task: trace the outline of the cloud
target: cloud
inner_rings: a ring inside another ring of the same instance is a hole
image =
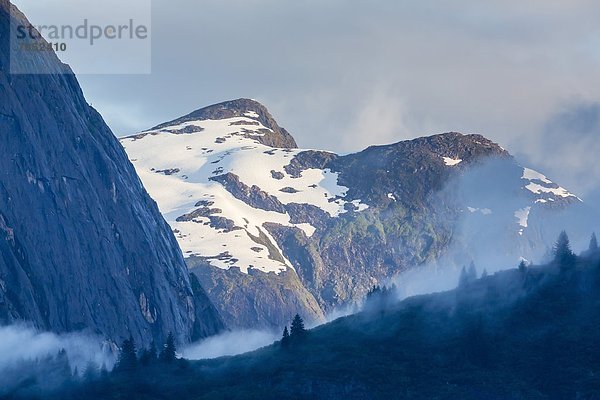
[[[580,194],[588,204],[597,204],[600,185],[600,165],[597,161],[600,148],[600,102],[571,101],[561,106],[540,128],[540,134],[524,142],[523,157],[559,182],[568,182],[570,190]]]
[[[29,361],[55,355],[62,349],[66,350],[69,361],[73,368],[77,367],[81,370],[88,362],[93,361],[99,366],[105,365],[110,369],[114,360],[110,346],[98,337],[82,333],[72,333],[60,335],[40,331],[26,325],[12,325],[0,327],[0,373],[21,361]]]
[[[243,330],[239,331],[232,331],[204,339],[188,346],[182,350],[182,357],[194,360],[215,358],[223,356],[230,356],[252,351],[271,344],[275,341],[279,339],[279,335],[267,331],[249,330]]]
[[[345,152],[359,150],[368,144],[394,141],[446,131],[481,132],[510,150],[537,159],[537,149],[525,145],[539,142],[547,133],[542,127],[565,102],[576,97],[598,103],[600,26],[597,22],[600,3],[586,0],[564,1],[531,0],[512,4],[498,0],[484,2],[469,0],[447,3],[432,1],[382,0],[371,2],[351,0],[284,2],[269,0],[202,1],[177,0],[153,3],[153,73],[149,76],[84,76],[80,78],[88,98],[120,135],[144,129],[209,104],[237,97],[256,98],[266,104],[280,123],[292,132],[301,146]],[[570,181],[560,181],[564,186],[573,187]],[[554,165],[558,168],[562,161],[555,158]]]
[[[39,397],[41,393],[54,390],[59,387],[76,371],[81,375],[92,362],[96,367],[104,366],[110,370],[115,362],[115,349],[100,338],[90,334],[82,333],[57,334],[39,331],[26,323],[0,327],[0,398],[16,390],[26,397]],[[64,349],[67,359],[63,360],[64,354],[59,355]]]

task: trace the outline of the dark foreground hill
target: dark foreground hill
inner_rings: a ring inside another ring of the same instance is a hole
[[[310,330],[304,337],[293,339],[286,347],[279,343],[241,356],[194,362],[180,360],[171,364],[157,363],[148,367],[139,366],[132,372],[116,372],[82,386],[75,385],[58,394],[57,398],[229,399],[514,399],[599,399],[600,395],[600,278],[599,258],[597,254],[546,266],[515,269],[465,283],[453,291],[417,297],[386,307],[386,295],[378,294],[368,300],[365,311]]]

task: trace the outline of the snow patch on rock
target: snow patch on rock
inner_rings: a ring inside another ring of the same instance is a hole
[[[456,159],[448,157],[443,157],[443,158],[445,165],[450,166],[455,166],[459,164],[464,160],[460,159]]]
[[[250,188],[254,186],[284,205],[294,203],[315,206],[334,218],[347,211],[346,204],[351,202],[357,211],[363,211],[369,207],[358,199],[346,200],[348,188],[338,184],[338,174],[328,169],[305,169],[297,176],[290,176],[284,168],[304,149],[278,149],[261,144],[256,138],[263,135],[266,127],[256,121],[257,113],[248,111],[244,116],[219,120],[190,121],[120,139],[147,190],[158,204],[162,214],[173,230],[185,257],[200,257],[210,264],[223,269],[235,267],[246,273],[250,269],[278,273],[293,267],[276,241],[265,227],[268,223],[300,229],[310,238],[317,229],[308,223],[292,223],[290,214],[256,208],[237,198],[220,183],[210,179],[227,174],[235,174],[241,183]],[[277,179],[273,179],[273,171],[280,171]],[[181,131],[194,133],[180,135]],[[214,223],[217,219],[225,224]]]
[[[524,228],[528,228],[528,222],[529,216],[531,209],[531,207],[525,207],[525,208],[517,210],[514,215],[517,219],[519,226],[521,226],[521,229],[519,230],[519,234],[523,236]]]

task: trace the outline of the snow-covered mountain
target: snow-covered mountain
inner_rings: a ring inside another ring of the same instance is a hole
[[[298,149],[291,135],[277,124],[265,107],[253,100],[239,99],[204,108],[183,117],[121,140],[142,181],[174,232],[189,266],[198,277],[230,326],[277,326],[288,320],[291,314],[299,311],[309,319],[322,319],[325,313],[359,298],[372,286],[411,268],[441,260],[450,264],[490,257],[494,252],[479,250],[483,240],[499,242],[496,264],[516,261],[520,257],[538,257],[546,250],[545,245],[559,227],[549,226],[548,221],[568,210],[577,209],[582,203],[577,197],[532,169],[521,167],[504,149],[480,135],[449,133],[383,146],[371,147],[359,153],[342,156],[326,151]]]
[[[265,225],[274,224],[299,230],[310,238],[317,228],[309,223],[292,218],[286,207],[292,205],[312,206],[333,218],[348,212],[348,204],[360,210],[369,208],[358,199],[350,200],[346,198],[347,188],[338,184],[338,174],[327,168],[308,168],[299,175],[285,169],[303,150],[267,146],[261,139],[272,130],[261,123],[259,114],[254,111],[246,111],[242,115],[217,120],[201,119],[184,122],[179,121],[121,140],[145,185],[159,205],[163,214],[173,229],[186,257],[202,257],[211,265],[224,269],[236,267],[246,274],[250,268],[266,273],[273,272],[277,274],[293,266]]]

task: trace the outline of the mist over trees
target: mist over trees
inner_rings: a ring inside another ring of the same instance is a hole
[[[72,371],[64,351],[40,364],[30,363],[24,367],[47,372],[48,381],[62,382],[51,387],[40,380],[29,385],[21,385],[16,399],[36,398],[68,400],[73,399],[148,399],[179,398],[328,398],[314,395],[325,393],[331,398],[343,398],[350,384],[355,398],[396,399],[402,389],[411,394],[410,399],[449,398],[505,398],[550,399],[588,398],[600,398],[600,375],[591,375],[589,371],[597,371],[600,351],[597,341],[600,323],[600,250],[592,246],[577,256],[573,251],[567,234],[562,232],[554,245],[554,260],[546,265],[528,264],[524,259],[517,268],[499,272],[477,279],[474,264],[463,268],[465,283],[452,291],[420,296],[398,302],[394,287],[374,286],[367,295],[363,312],[340,319],[314,330],[307,330],[301,316],[297,314],[283,330],[281,343],[246,354],[222,359],[191,361],[178,358],[172,334],[158,350],[155,344],[139,351],[131,338],[123,342],[116,367],[111,371],[92,363],[77,372]],[[315,387],[311,395],[304,390]]]
[[[125,340],[122,344],[120,353],[115,369],[116,371],[125,372],[132,372],[137,368],[138,364],[138,360],[136,348],[135,343],[132,337]]]
[[[468,269],[465,265],[463,267],[460,274],[458,285],[458,287],[464,287],[473,282],[477,280],[477,270],[473,261],[470,262]]]
[[[173,363],[176,359],[176,351],[175,340],[172,332],[169,332],[166,342],[159,356],[159,360],[165,363]]]
[[[590,252],[597,252],[599,248],[597,238],[595,233],[592,233],[588,250]]]

